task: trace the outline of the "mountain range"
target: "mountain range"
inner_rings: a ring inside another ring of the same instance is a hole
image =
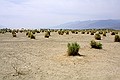
[[[71,22],[63,24],[62,24],[55,26],[49,28],[58,29],[116,29],[120,30],[120,20],[116,20],[111,19],[107,20],[94,20],[80,21]],[[0,25],[0,28],[8,28],[2,25]],[[42,28],[46,28],[48,27],[44,27]]]
[[[111,19],[107,20],[93,20],[83,21],[79,21],[71,22],[63,24],[56,26],[53,27],[58,29],[60,28],[63,29],[94,29],[92,28],[97,29],[105,29],[103,28],[107,29],[105,28],[110,29],[119,29],[120,31],[120,20],[114,20]]]

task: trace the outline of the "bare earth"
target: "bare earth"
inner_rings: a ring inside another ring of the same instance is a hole
[[[107,33],[107,37],[102,36],[102,40],[99,41],[103,44],[103,49],[99,50],[100,49],[91,49],[90,44],[90,40],[94,40],[94,36],[89,34],[84,34],[78,33],[80,34],[59,35],[56,33],[54,31],[48,39],[44,38],[44,33],[38,33],[35,34],[36,38],[35,40],[32,40],[28,38],[25,34],[26,33],[18,33],[16,38],[12,38],[12,34],[8,33],[4,34],[0,34],[0,80],[120,80],[120,43],[118,42],[114,42],[114,36],[110,35],[110,33]],[[77,42],[81,47],[79,51],[79,53],[84,56],[76,56],[74,57],[70,56],[70,57],[66,55],[67,53],[67,46],[68,42]]]

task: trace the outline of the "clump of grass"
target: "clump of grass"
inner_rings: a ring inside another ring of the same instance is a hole
[[[91,46],[91,48],[100,49],[102,49],[102,44],[99,42],[95,42],[97,41],[92,40],[90,44]]]
[[[95,39],[97,40],[101,40],[101,38],[100,34],[95,34]]]
[[[68,43],[67,48],[68,46],[68,54],[69,56],[73,56],[80,55],[78,52],[80,48],[79,43],[78,45],[75,41],[75,43],[70,43],[72,44]]]
[[[120,36],[119,35],[115,35],[114,42],[120,42]]]

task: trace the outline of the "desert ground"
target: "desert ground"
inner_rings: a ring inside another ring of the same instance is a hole
[[[70,33],[69,35],[63,34],[65,35],[59,35],[58,33],[52,32],[50,37],[48,38],[44,38],[44,33],[40,32],[42,33],[36,33],[35,35],[36,39],[31,39],[26,36],[25,33],[17,33],[17,37],[12,37],[11,33],[0,34],[0,80],[120,80],[120,42],[114,42],[114,35],[109,34],[108,32],[106,37],[102,36],[102,40],[95,40],[103,44],[103,49],[95,49],[91,48],[90,43],[91,40],[94,40],[94,35],[86,34],[80,34],[82,33],[74,34]],[[77,42],[80,46],[79,54],[83,55],[81,56],[67,56],[67,43]]]

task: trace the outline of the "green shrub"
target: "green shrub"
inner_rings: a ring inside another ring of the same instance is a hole
[[[91,46],[91,48],[100,49],[102,49],[102,44],[99,42],[95,42],[93,39],[90,44]]]
[[[76,41],[75,43],[70,43],[72,44],[68,43],[67,48],[68,46],[68,55],[71,56],[75,56],[80,54],[78,52],[80,47],[78,43],[77,45]]]
[[[115,35],[114,43],[115,42],[120,42],[120,36],[119,35]]]
[[[100,34],[95,34],[95,39],[97,40],[101,40],[101,38]]]

